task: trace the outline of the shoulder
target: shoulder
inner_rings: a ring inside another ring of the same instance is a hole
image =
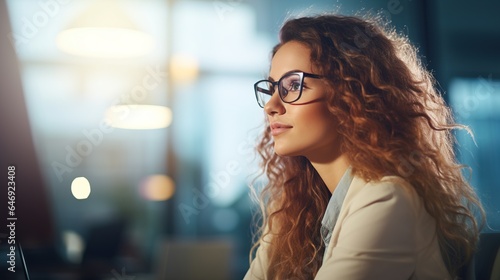
[[[360,178],[356,177],[351,186],[352,187],[351,200],[361,202],[365,200],[381,200],[396,199],[414,203],[418,201],[419,197],[411,183],[399,176],[385,176],[379,180],[366,182]]]
[[[344,202],[344,207],[348,208],[349,213],[355,211],[368,208],[376,212],[385,212],[388,214],[396,215],[404,213],[408,215],[421,209],[422,203],[420,198],[413,187],[408,181],[401,177],[395,176],[387,176],[375,181],[367,182],[358,177],[355,177]]]
[[[404,178],[393,176],[389,176],[377,181],[365,182],[355,177],[349,191],[340,213],[338,223],[334,230],[338,238],[334,240],[345,244],[350,244],[346,247],[363,249],[370,248],[389,248],[400,246],[410,248],[410,243],[413,243],[413,238],[420,217],[425,210],[418,195],[411,185]]]
[[[343,205],[336,225],[333,231],[331,240],[326,250],[323,264],[316,279],[331,279],[333,275],[340,279],[410,279],[417,268],[427,270],[433,265],[432,261],[423,263],[421,259],[417,259],[423,247],[429,254],[440,251],[436,243],[432,243],[435,239],[435,230],[423,206],[422,201],[411,184],[403,178],[395,176],[389,176],[377,181],[367,182],[358,177],[354,177]],[[444,270],[442,279],[446,279]]]

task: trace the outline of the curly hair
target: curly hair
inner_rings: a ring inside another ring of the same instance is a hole
[[[321,15],[287,20],[281,29],[279,42],[272,51],[273,56],[281,46],[290,41],[302,43],[310,49],[312,65],[326,78],[330,91],[326,101],[333,118],[337,118],[339,125],[337,133],[342,136],[341,150],[347,157],[352,167],[352,173],[368,181],[378,180],[387,175],[398,175],[408,180],[422,199],[428,213],[435,219],[438,238],[444,260],[451,275],[456,276],[473,255],[478,241],[480,223],[475,216],[485,217],[481,205],[474,191],[462,174],[464,167],[455,160],[453,129],[468,129],[454,122],[451,111],[436,88],[434,79],[421,63],[416,50],[405,36],[399,34],[377,19],[364,19],[357,17],[333,15]],[[278,156],[274,150],[268,121],[266,128],[256,150],[262,158],[262,168],[268,180],[259,197],[262,217],[257,234],[258,238],[252,249],[251,257],[266,236],[271,237],[268,247],[269,268],[267,272],[269,279],[310,279],[314,277],[321,265],[324,248],[320,234],[321,221],[331,194],[317,172],[305,157]]]

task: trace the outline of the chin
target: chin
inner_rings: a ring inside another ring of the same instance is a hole
[[[274,152],[279,156],[299,156],[303,154],[299,153],[301,152],[294,149],[289,148],[285,147],[276,146],[276,143],[274,147]]]

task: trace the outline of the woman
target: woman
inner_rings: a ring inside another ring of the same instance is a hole
[[[457,163],[454,155],[452,129],[461,127],[453,123],[450,111],[434,87],[431,75],[422,67],[414,49],[405,38],[369,20],[345,16],[323,15],[288,20],[281,29],[279,43],[273,50],[269,77],[256,83],[255,90],[258,103],[264,110],[267,117],[267,128],[258,147],[268,181],[260,196],[263,211],[259,239],[254,246],[258,250],[244,279],[455,279],[472,256],[478,239],[478,226],[474,216],[476,209],[482,214],[482,208],[473,190],[461,174],[462,166]]]

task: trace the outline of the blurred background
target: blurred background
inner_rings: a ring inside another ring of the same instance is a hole
[[[15,166],[15,239],[22,242],[32,279],[241,279],[248,268],[248,253],[252,244],[251,219],[257,208],[250,198],[249,186],[262,184],[255,177],[258,167],[253,148],[262,129],[263,114],[254,99],[253,82],[266,76],[271,48],[277,41],[278,30],[286,17],[329,12],[348,14],[380,13],[416,45],[424,62],[433,72],[446,99],[453,108],[458,121],[470,126],[476,137],[458,132],[457,153],[461,161],[472,168],[471,180],[486,207],[488,219],[484,232],[500,232],[500,180],[496,173],[500,168],[500,37],[500,2],[459,0],[285,1],[244,0],[212,1],[170,0],[1,0],[0,8],[0,156],[3,178],[1,191],[0,266],[2,279],[24,279],[18,251],[15,273],[7,273],[10,229],[3,226],[7,218],[7,166]]]

